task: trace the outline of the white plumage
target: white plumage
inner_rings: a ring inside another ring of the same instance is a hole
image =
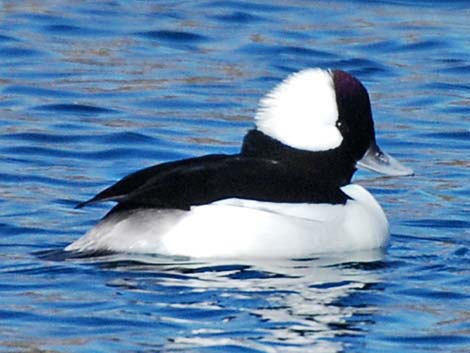
[[[336,96],[333,81],[330,70],[312,69],[307,69],[290,75],[260,101],[260,106],[255,117],[255,122],[259,130],[271,137],[276,139],[285,144],[295,148],[311,151],[322,151],[338,147],[341,143],[343,138],[340,132],[335,125],[338,118],[338,111],[336,101]]]
[[[304,257],[319,253],[352,251],[385,247],[388,242],[389,231],[387,219],[381,208],[369,192],[358,185],[352,184],[341,188],[351,199],[344,205],[314,204],[294,204],[263,202],[248,200],[228,199],[201,206],[193,206],[190,211],[172,210],[138,210],[130,217],[121,218],[118,214],[104,220],[80,239],[68,246],[66,250],[82,251],[105,250],[197,257],[241,258],[246,257],[255,258]]]

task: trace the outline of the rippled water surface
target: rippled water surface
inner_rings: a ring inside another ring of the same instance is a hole
[[[470,348],[469,227],[470,123],[470,7],[466,1],[292,1],[276,2],[212,1],[45,1],[0,1],[0,352],[468,352]],[[109,204],[76,211],[74,206],[124,175],[139,168],[164,161],[215,152],[235,153],[246,130],[250,128],[258,99],[291,71],[313,66],[341,68],[358,76],[370,90],[380,145],[416,170],[413,178],[384,178],[361,171],[355,180],[369,188],[385,209],[392,225],[392,245],[386,254],[366,253],[288,261],[196,261],[146,256],[114,255],[75,259],[62,252],[63,247],[84,233],[108,210]]]

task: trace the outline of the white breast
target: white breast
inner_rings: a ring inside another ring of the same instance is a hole
[[[365,189],[358,185],[348,185],[341,189],[352,198],[344,205],[314,204],[294,204],[261,202],[249,200],[229,199],[206,205],[192,207],[190,211],[170,210],[141,210],[133,213],[124,218],[119,214],[102,221],[84,236],[68,246],[66,250],[86,251],[93,250],[106,250],[200,257],[241,258],[245,257],[258,258],[262,257],[283,258],[303,257],[318,253],[351,251],[381,248],[387,246],[389,234],[388,223],[382,210],[376,201]]]

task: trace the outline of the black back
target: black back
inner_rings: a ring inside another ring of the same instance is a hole
[[[340,190],[340,186],[348,184],[354,172],[354,163],[348,154],[338,149],[322,152],[308,152],[288,147],[256,130],[251,130],[245,137],[241,153],[234,155],[211,155],[155,165],[128,175],[90,200],[76,206],[81,207],[91,203],[103,201],[115,201],[119,203],[111,212],[140,208],[168,208],[188,210],[192,205],[201,205],[228,198],[237,198],[272,202],[344,204],[348,197]]]

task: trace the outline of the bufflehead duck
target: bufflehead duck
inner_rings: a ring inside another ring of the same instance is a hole
[[[359,185],[350,183],[356,168],[360,167],[388,175],[411,175],[412,171],[381,150],[376,143],[374,126],[368,93],[360,81],[344,71],[313,68],[292,74],[263,98],[255,117],[256,128],[246,133],[240,153],[234,155],[216,154],[164,163],[132,173],[77,207],[103,201],[114,201],[118,203],[93,229],[65,248],[69,251],[112,251],[200,257],[238,258],[245,257],[279,257],[298,258],[320,253],[365,250],[386,247],[389,239],[389,224],[381,207],[369,192]]]

